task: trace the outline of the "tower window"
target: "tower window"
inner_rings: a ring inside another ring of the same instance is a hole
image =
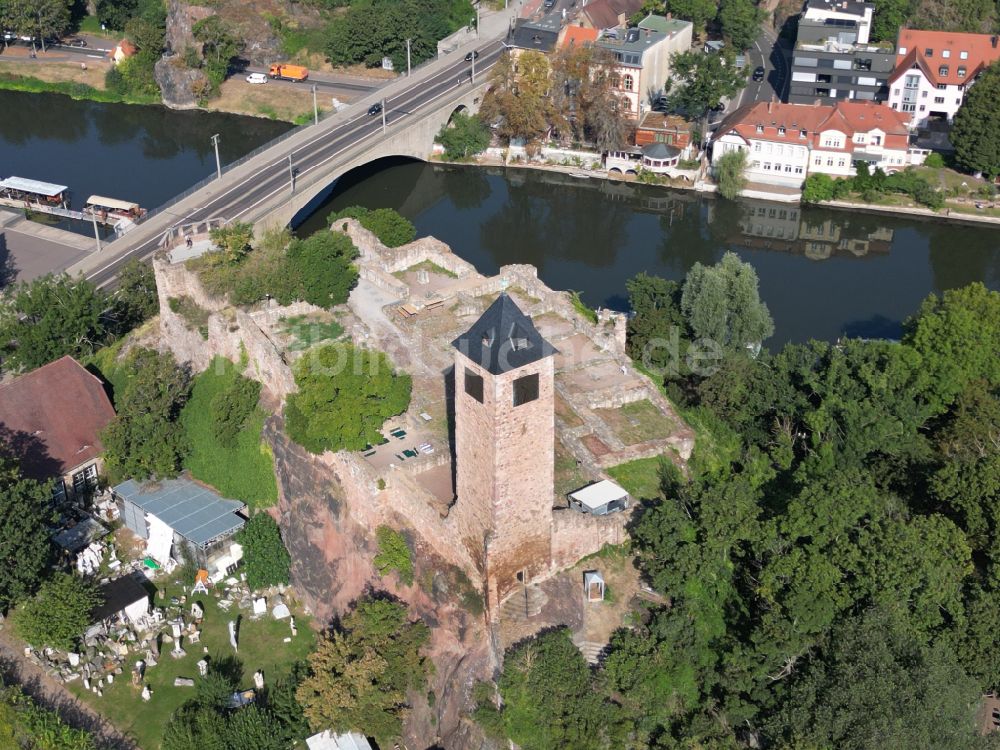
[[[484,389],[482,376],[478,375],[466,367],[464,375],[464,387],[467,394],[479,402],[483,403],[483,397]]]
[[[527,375],[517,379],[513,383],[513,406],[518,406],[538,399],[539,393],[539,377],[536,372],[535,374]]]

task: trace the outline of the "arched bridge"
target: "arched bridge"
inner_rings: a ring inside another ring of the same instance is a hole
[[[198,223],[217,217],[252,222],[260,226],[286,225],[310,212],[329,192],[337,178],[356,167],[384,157],[395,156],[429,159],[436,134],[458,109],[476,110],[486,88],[487,73],[504,49],[499,40],[479,44],[475,80],[471,80],[472,64],[461,57],[390,85],[386,90],[384,114],[367,115],[371,99],[296,133],[253,156],[151,216],[97,254],[91,255],[68,271],[72,274],[80,273],[99,285],[113,281],[119,267],[130,258],[145,258],[155,252],[162,237],[177,226]]]

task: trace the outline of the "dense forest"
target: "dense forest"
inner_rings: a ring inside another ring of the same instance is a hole
[[[691,748],[781,747],[804,748],[984,748],[998,745],[975,731],[980,696],[1000,685],[1000,548],[996,541],[1000,499],[1000,295],[978,284],[929,297],[906,325],[902,342],[851,340],[790,345],[773,354],[752,344],[771,331],[752,268],[729,256],[716,268],[695,267],[683,285],[642,274],[631,281],[630,354],[659,378],[699,432],[694,457],[683,470],[662,460],[659,497],[648,498],[633,521],[631,552],[646,581],[669,598],[669,606],[647,610],[637,626],[617,632],[601,668],[592,673],[564,630],[546,633],[508,652],[497,692],[484,686],[476,716],[490,734],[509,737],[527,750],[568,747]],[[668,360],[672,332],[680,332],[679,363]]]

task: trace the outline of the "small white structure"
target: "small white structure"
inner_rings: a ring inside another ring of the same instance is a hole
[[[329,729],[305,739],[308,750],[373,750],[367,738],[356,732],[334,735]]]
[[[134,627],[142,627],[146,622],[149,611],[150,596],[143,584],[134,576],[125,576],[106,583],[99,588],[101,603],[92,609],[90,614],[91,624],[86,633],[86,637],[93,637],[99,633],[106,632],[110,626],[119,623],[130,625]]]
[[[584,571],[584,581],[585,597],[588,602],[603,601],[605,596],[605,582],[599,571]]]
[[[594,515],[605,515],[623,510],[628,507],[629,499],[628,493],[621,487],[609,480],[602,480],[569,494],[570,504],[574,509]]]

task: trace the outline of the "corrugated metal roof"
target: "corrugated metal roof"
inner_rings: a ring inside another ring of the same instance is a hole
[[[602,480],[570,494],[571,498],[592,510],[596,509],[612,501],[627,497],[628,493],[623,488],[608,480]]]
[[[140,207],[137,203],[122,200],[96,195],[91,195],[87,200],[87,205],[94,205],[107,208],[129,211]]]
[[[67,190],[67,186],[63,186],[40,181],[12,176],[6,179],[0,181],[0,190],[4,188],[39,194],[45,196],[55,196]]]
[[[150,514],[155,516],[179,534],[194,544],[203,545],[241,528],[246,520],[235,514],[246,506],[242,502],[226,499],[210,489],[187,479],[179,478],[141,485],[133,480],[127,480],[114,488],[115,493]]]

